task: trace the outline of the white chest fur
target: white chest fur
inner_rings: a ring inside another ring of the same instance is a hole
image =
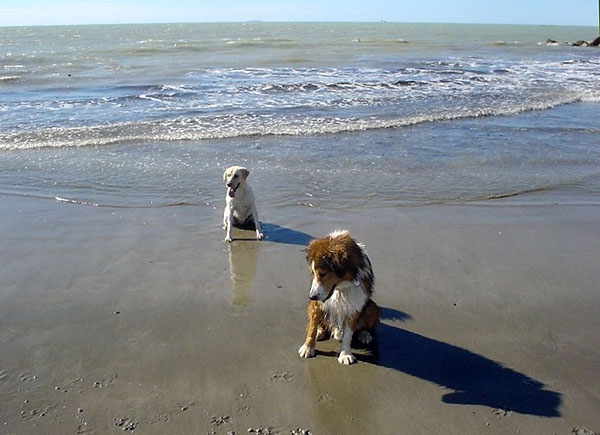
[[[347,319],[356,313],[362,310],[368,298],[360,286],[350,281],[344,281],[338,284],[331,297],[322,304],[327,318],[333,327],[343,328]]]

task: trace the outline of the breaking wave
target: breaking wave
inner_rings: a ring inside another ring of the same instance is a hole
[[[577,102],[600,102],[600,91],[597,86],[599,60],[595,58],[573,59],[565,61],[535,61],[489,60],[463,58],[450,60],[411,61],[396,69],[368,68],[219,68],[199,70],[189,74],[186,83],[122,85],[93,89],[88,87],[56,89],[13,100],[9,97],[0,102],[3,124],[0,130],[0,150],[16,150],[41,148],[99,146],[127,142],[225,139],[275,135],[318,135],[402,127],[428,122],[456,120],[475,117],[512,115],[533,110],[542,110]],[[4,80],[17,80],[10,76]]]
[[[317,117],[289,114],[232,114],[186,117],[148,121],[118,123],[107,125],[72,127],[58,127],[12,133],[0,133],[0,150],[19,150],[43,148],[98,146],[130,142],[163,141],[199,141],[213,139],[226,139],[274,135],[300,136],[330,134],[412,126],[421,123],[440,121],[449,121],[469,118],[512,115],[527,111],[547,109],[584,100],[580,95],[566,95],[551,101],[533,101],[527,104],[513,106],[500,104],[496,107],[475,107],[408,116],[368,117],[363,118]]]

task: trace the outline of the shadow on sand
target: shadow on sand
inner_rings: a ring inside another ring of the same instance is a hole
[[[303,246],[307,246],[310,240],[314,238],[308,234],[288,228],[280,226],[276,224],[263,222],[261,220],[261,229],[264,236],[263,240],[276,243],[289,244]],[[255,233],[249,233],[249,231],[255,232],[255,226],[253,222],[249,224],[238,224],[234,225],[234,234],[233,241],[256,241]]]
[[[270,242],[288,244],[303,246],[307,246],[310,240],[314,238],[308,234],[271,223],[265,223],[261,222],[263,232],[265,236],[265,240]]]
[[[546,389],[544,384],[526,375],[505,367],[499,363],[459,347],[429,338],[382,322],[378,328],[372,355],[357,355],[358,358],[377,365],[393,369],[434,383],[453,391],[444,395],[442,399],[446,404],[479,405],[525,414],[546,417],[560,417],[559,407],[562,401],[560,394]],[[410,319],[410,315],[388,308],[382,308],[382,321],[401,321]]]

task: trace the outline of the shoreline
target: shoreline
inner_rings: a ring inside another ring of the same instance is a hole
[[[92,207],[4,195],[0,209],[1,271],[5,284],[0,292],[0,350],[3,356],[0,368],[0,424],[4,433],[241,433],[391,433],[570,433],[576,427],[600,432],[600,384],[595,375],[599,362],[600,332],[597,259],[600,255],[599,205],[521,204],[514,198],[495,200],[493,204],[453,204],[343,212],[311,208],[305,214],[264,206],[267,240],[222,243],[220,208],[170,207],[159,209],[117,209]],[[374,348],[357,354],[360,363],[350,367],[339,366],[335,358],[338,342],[318,342],[318,357],[302,361],[296,352],[303,339],[308,275],[302,250],[307,240],[343,226],[367,248],[376,274],[375,300],[383,309],[383,322]]]

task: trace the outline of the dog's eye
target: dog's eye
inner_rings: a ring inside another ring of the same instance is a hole
[[[321,279],[322,279],[328,274],[325,272],[319,272],[318,274],[318,278]]]
[[[234,174],[233,178],[238,178],[238,174]]]

